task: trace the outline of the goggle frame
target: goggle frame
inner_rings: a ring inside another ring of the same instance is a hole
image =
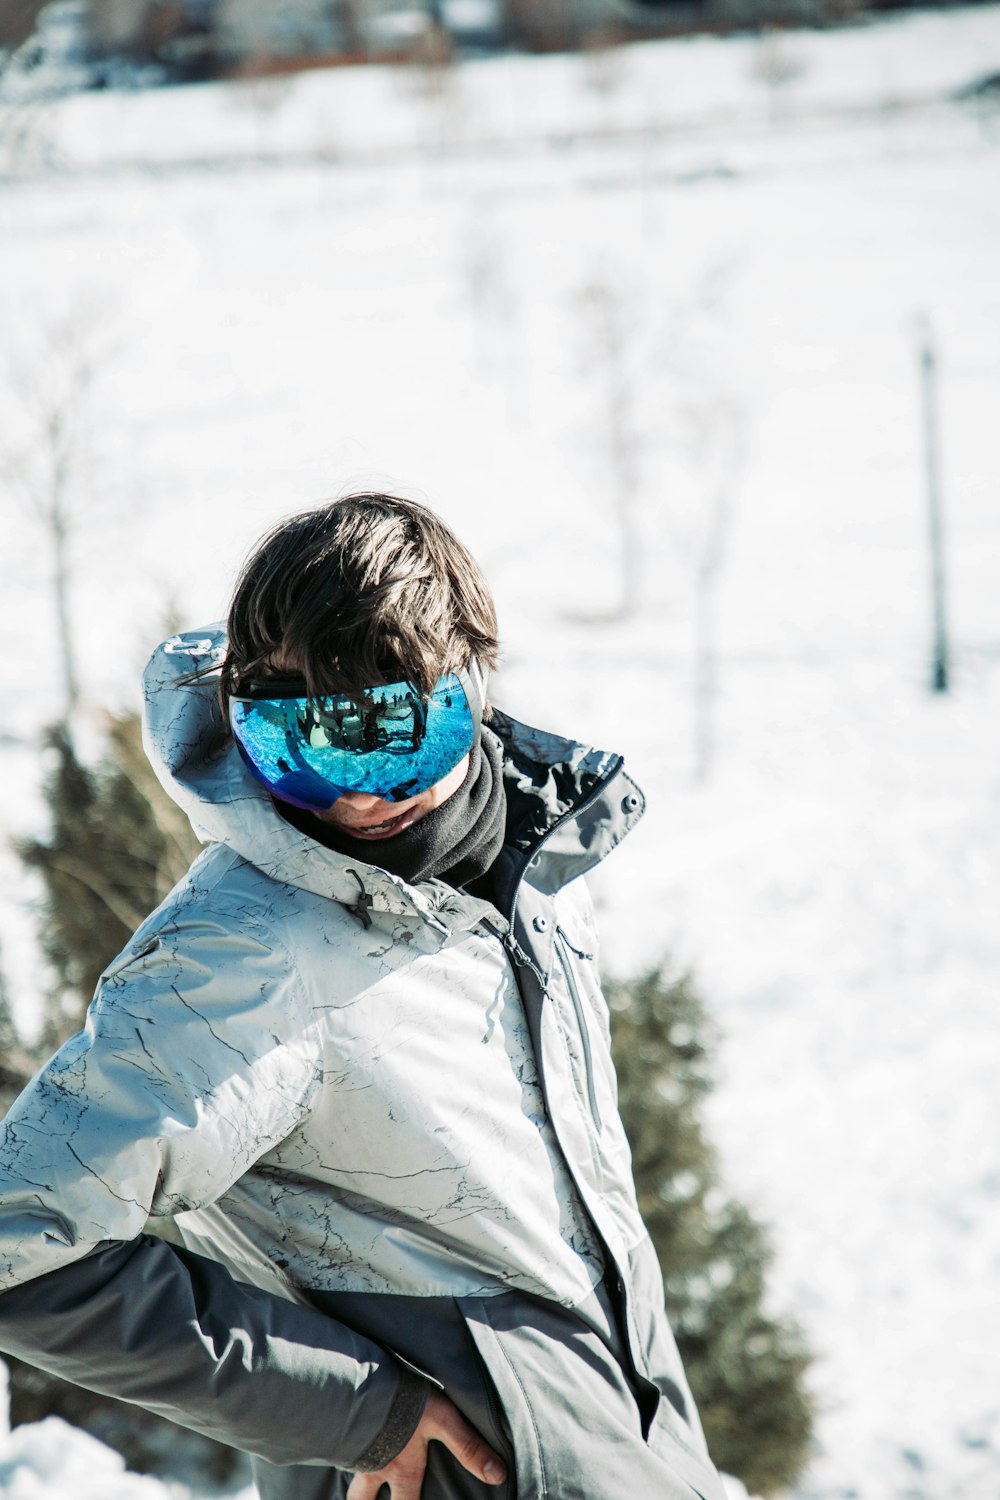
[[[325,812],[344,794],[357,791],[390,802],[410,800],[437,783],[472,750],[479,737],[485,701],[485,675],[474,660],[466,667],[442,675],[428,696],[407,680],[375,685],[358,694],[309,696],[302,678],[251,679],[229,697],[229,723],[240,754],[252,775],[275,797],[310,812]]]

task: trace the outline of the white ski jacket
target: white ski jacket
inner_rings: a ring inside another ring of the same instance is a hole
[[[641,816],[642,798],[616,758],[524,727],[498,713],[491,724],[504,744],[509,829],[499,868],[499,908],[435,880],[415,886],[321,846],[286,823],[246,769],[222,721],[215,678],[190,679],[222,655],[220,630],[176,636],[155,654],[145,675],[147,750],[165,786],[186,811],[208,848],[104,973],[84,1030],[61,1049],[10,1111],[0,1137],[0,1286],[0,1347],[209,1431],[272,1461],[376,1469],[407,1440],[422,1386],[405,1367],[434,1365],[367,1339],[365,1306],[413,1307],[415,1327],[434,1298],[481,1309],[515,1292],[573,1311],[590,1333],[618,1351],[651,1411],[667,1396],[672,1434],[708,1474],[702,1440],[662,1309],[662,1288],[636,1203],[610,1054],[608,1015],[595,970],[595,932],[583,876]],[[162,1384],[124,1365],[120,1345],[152,1349],[164,1360]],[[333,1413],[318,1444],[310,1404],[318,1382]],[[346,1330],[327,1316],[339,1297],[362,1309]],[[236,1366],[259,1374],[252,1396],[233,1374]],[[205,1411],[205,1379],[222,1404]]]

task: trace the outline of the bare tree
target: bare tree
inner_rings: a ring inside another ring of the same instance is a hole
[[[590,281],[578,295],[578,305],[584,326],[587,368],[593,371],[599,394],[599,435],[604,452],[609,504],[617,533],[619,570],[619,598],[610,618],[625,619],[639,607],[641,584],[641,542],[639,516],[641,482],[634,346],[637,322],[624,293],[606,277]]]
[[[617,533],[619,568],[618,601],[610,613],[583,616],[592,623],[627,619],[644,604],[646,555],[654,539],[646,457],[652,444],[675,460],[674,473],[656,507],[656,534],[668,542],[668,554],[692,585],[692,684],[693,770],[696,781],[708,780],[716,755],[720,670],[718,610],[737,491],[745,459],[749,421],[748,401],[731,369],[727,307],[737,262],[725,259],[704,271],[691,296],[681,301],[654,341],[664,352],[657,357],[647,342],[648,326],[659,320],[624,278],[595,277],[579,294],[578,308],[584,324],[587,366],[600,396],[596,435],[603,452],[609,502]]]
[[[701,472],[702,508],[693,548],[694,587],[693,736],[693,773],[695,780],[704,784],[711,775],[717,751],[717,708],[720,684],[718,640],[718,602],[733,514],[735,493],[745,457],[746,415],[739,402],[722,394],[686,404],[687,444],[694,466]]]
[[[255,154],[258,161],[267,161],[269,138],[276,117],[293,91],[295,81],[293,75],[269,71],[274,62],[264,52],[244,59],[241,71],[229,86],[229,96],[237,106],[248,110],[254,122]]]
[[[94,495],[94,431],[96,386],[112,352],[107,319],[99,309],[80,308],[44,330],[31,354],[11,357],[8,374],[9,435],[0,448],[0,481],[40,529],[47,549],[62,691],[62,715],[68,723],[81,696],[73,623],[73,543],[81,512]]]
[[[934,331],[928,314],[922,314],[917,321],[921,377],[922,411],[930,557],[932,639],[931,692],[948,693],[951,683],[951,656],[947,621],[944,528],[941,474],[938,357]]]
[[[726,353],[729,297],[737,265],[723,260],[704,273],[694,295],[675,315],[666,345],[671,380],[676,389],[666,434],[667,444],[679,458],[691,483],[692,502],[686,515],[673,514],[671,527],[675,548],[691,571],[694,592],[692,686],[693,777],[702,784],[710,778],[717,755],[717,714],[720,689],[720,661],[718,637],[718,608],[738,487],[746,456],[749,416],[747,400],[727,371]]]
[[[582,38],[581,49],[585,86],[594,93],[609,99],[620,91],[625,78],[624,55],[625,31],[621,25],[604,24],[587,30]]]
[[[780,97],[783,90],[803,75],[807,67],[803,58],[791,49],[783,32],[779,28],[769,27],[761,31],[751,66],[751,76],[765,88],[768,94],[770,119],[775,120],[780,116]]]
[[[504,260],[504,248],[492,219],[478,211],[468,222],[461,246],[461,273],[472,316],[475,356],[480,371],[485,373],[494,362],[491,347],[494,328],[501,319],[506,305],[507,281]]]
[[[466,124],[468,101],[461,78],[452,35],[431,8],[422,27],[409,42],[398,73],[402,92],[415,101],[419,112],[418,134],[415,142],[431,170],[425,180],[429,190],[436,181],[432,164],[449,155],[463,138]]]
[[[474,358],[483,375],[497,374],[502,381],[507,425],[511,430],[526,426],[529,416],[529,373],[527,368],[520,302],[510,262],[509,248],[499,224],[481,204],[470,219],[461,243],[460,271],[471,310]]]
[[[34,0],[6,0],[0,7],[0,84],[5,98],[0,112],[0,170],[6,175],[29,175],[41,169],[50,169],[59,164],[61,154],[49,130],[48,107],[52,102],[73,89],[74,84],[57,72],[54,78],[38,65],[44,60],[44,48],[35,32],[36,25],[45,5]]]

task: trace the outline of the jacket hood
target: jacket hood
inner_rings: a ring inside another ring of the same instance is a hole
[[[429,922],[443,936],[456,925],[471,926],[480,918],[487,905],[435,879],[414,886],[374,865],[361,865],[299,832],[278,814],[266,789],[248,772],[230,732],[219,701],[219,671],[227,644],[223,624],[174,635],[156,649],[144,673],[143,741],[153,768],[168,794],[184,809],[201,841],[221,843],[274,879],[357,908],[360,897],[366,911]],[[526,869],[533,886],[550,893],[599,862],[642,815],[643,795],[623,773],[621,758],[526,726],[496,710],[489,726],[503,741],[508,814],[501,873],[512,909],[518,881]]]

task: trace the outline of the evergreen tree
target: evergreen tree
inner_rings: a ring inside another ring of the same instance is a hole
[[[43,1042],[47,1051],[78,1028],[102,970],[186,869],[199,847],[183,814],[161,788],[142,751],[139,717],[133,712],[109,718],[106,754],[93,769],[82,764],[64,727],[57,727],[48,735],[53,764],[44,788],[52,825],[47,840],[23,840],[18,850],[25,863],[42,874],[46,896],[42,946],[57,978],[57,988],[49,1001]]]
[[[30,1060],[21,1043],[13,1017],[5,976],[0,968],[0,1114],[4,1114],[27,1082],[32,1070]]]
[[[710,1090],[710,1031],[699,999],[686,976],[670,981],[658,969],[637,980],[608,984],[614,1051],[619,1077],[621,1114],[631,1143],[639,1206],[660,1260],[670,1317],[715,1464],[742,1480],[753,1495],[770,1496],[794,1483],[805,1464],[812,1438],[814,1407],[804,1381],[810,1360],[798,1327],[765,1311],[767,1272],[772,1258],[763,1229],[743,1205],[728,1198],[720,1186],[717,1156],[703,1134],[699,1106]]]
[[[0,969],[0,1064],[4,1064],[9,1057],[14,1053],[18,1046],[18,1037],[12,1014],[6,982],[2,969]]]
[[[49,734],[53,763],[44,788],[52,824],[47,839],[22,841],[18,851],[27,865],[42,875],[45,891],[44,949],[56,975],[57,987],[50,999],[38,1061],[78,1027],[101,972],[185,870],[199,848],[183,814],[161,788],[143,753],[138,715],[126,714],[108,719],[106,752],[93,769],[82,764],[66,731],[58,727]],[[93,1434],[122,1453],[131,1469],[168,1473],[178,1448],[176,1427],[162,1419],[116,1399],[91,1393],[10,1357],[12,1424],[31,1422],[55,1414]],[[241,1461],[232,1450],[199,1435],[187,1433],[180,1450],[208,1481],[227,1481]],[[31,1067],[0,1070],[0,1106],[5,1111],[27,1081]],[[0,990],[0,1034],[4,1025],[3,995]]]

